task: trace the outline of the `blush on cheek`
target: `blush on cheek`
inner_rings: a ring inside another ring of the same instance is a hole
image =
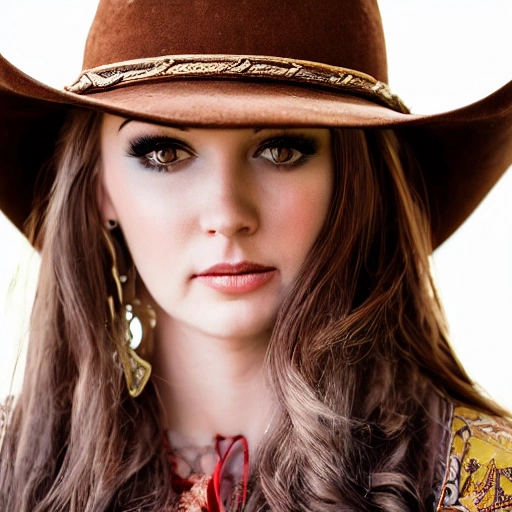
[[[281,204],[282,209],[278,212],[276,218],[281,219],[279,225],[275,229],[273,237],[276,247],[281,247],[280,255],[283,265],[283,278],[286,285],[292,284],[314,245],[323,226],[329,206],[330,195],[328,190],[322,191],[318,194],[311,194],[311,191],[305,191],[299,195],[294,194],[290,203]]]
[[[316,239],[326,219],[331,199],[331,189],[329,181],[327,179],[323,186],[319,187],[318,186],[288,194],[281,198],[282,206],[286,210],[281,212],[281,218],[288,219],[287,228],[283,233],[287,232],[295,238],[296,242],[312,245]]]

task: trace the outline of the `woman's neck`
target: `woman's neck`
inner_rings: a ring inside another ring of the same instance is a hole
[[[270,333],[266,333],[257,339],[229,339],[212,337],[188,328],[163,315],[156,330],[158,338],[153,359],[153,377],[160,394],[164,410],[163,428],[169,431],[169,436],[174,448],[179,449],[196,446],[198,450],[213,444],[214,437],[218,434],[225,436],[243,435],[247,439],[251,452],[257,446],[270,421],[272,404],[264,378],[263,363]]]

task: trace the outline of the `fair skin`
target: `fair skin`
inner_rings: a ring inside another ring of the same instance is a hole
[[[159,390],[165,411],[164,428],[172,430],[173,445],[208,445],[217,433],[229,436],[241,434],[255,447],[271,419],[272,401],[264,382],[263,361],[278,310],[301,268],[325,221],[332,192],[332,165],[329,130],[325,129],[208,129],[164,127],[105,115],[101,135],[102,168],[99,198],[102,217],[119,222],[145,291],[157,310],[156,348],[152,359],[154,380]]]

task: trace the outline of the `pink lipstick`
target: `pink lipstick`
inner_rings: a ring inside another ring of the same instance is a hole
[[[193,278],[208,287],[220,292],[228,294],[242,294],[251,292],[263,286],[273,278],[277,271],[275,267],[270,267],[250,262],[243,261],[238,263],[221,263],[213,266],[198,274],[193,275]]]

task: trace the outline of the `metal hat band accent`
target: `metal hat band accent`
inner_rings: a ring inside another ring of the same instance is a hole
[[[352,70],[313,62],[276,57],[225,55],[175,55],[146,59],[140,59],[106,65],[83,71],[75,82],[65,89],[76,94],[92,93],[122,85],[127,85],[152,79],[206,78],[211,79],[274,79],[295,83],[326,87],[364,97],[402,113],[410,112],[397,95],[392,94],[387,84],[376,80],[367,74]]]

